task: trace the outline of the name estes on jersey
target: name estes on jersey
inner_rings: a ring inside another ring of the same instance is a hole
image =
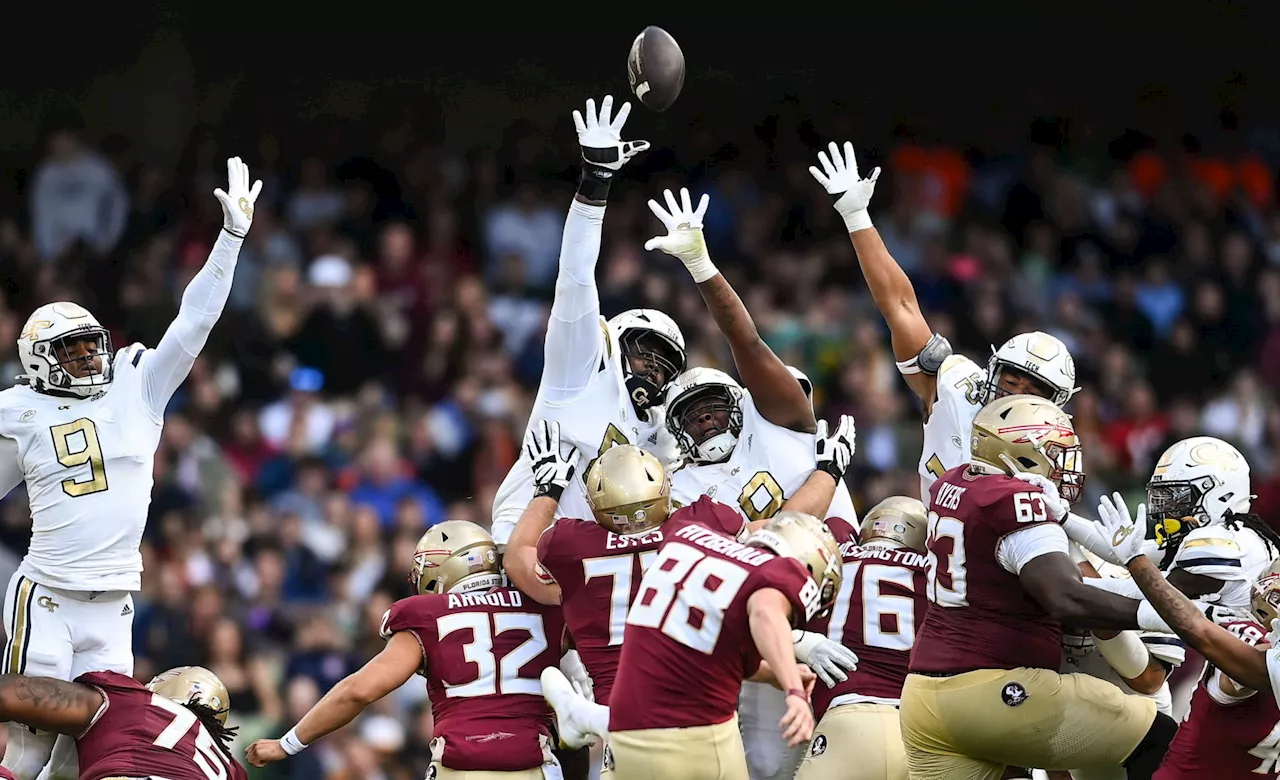
[[[140,364],[145,365],[148,351],[139,343],[118,351],[112,363],[113,381],[103,392],[85,399],[55,397],[20,384],[0,392],[0,437],[16,442],[16,453],[26,485],[33,526],[32,539],[19,571],[42,585],[79,591],[139,590],[141,586],[142,557],[138,549],[145,526],[153,482],[153,463],[161,433],[163,408],[153,408],[142,385]]]
[[[756,407],[749,392],[744,390],[741,402],[743,421],[737,444],[727,460],[714,464],[685,464],[671,474],[671,494],[674,506],[687,506],[704,495],[726,505],[737,508],[750,522],[767,519],[778,513],[787,499],[803,485],[814,469],[815,436],[781,427],[766,420]],[[828,512],[828,517],[842,517],[856,522],[856,513],[847,487],[841,480]]]

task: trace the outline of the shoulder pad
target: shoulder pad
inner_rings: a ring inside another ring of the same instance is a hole
[[[938,374],[941,379],[951,378],[956,379],[974,374],[985,375],[985,369],[979,366],[966,356],[958,354],[950,354],[941,364]]]
[[[1153,657],[1176,666],[1180,665],[1186,661],[1186,645],[1177,635],[1159,633],[1139,632],[1139,636],[1144,645]]]
[[[968,358],[961,355],[953,355],[947,358],[938,374],[936,391],[939,404],[956,408],[980,406],[983,386],[986,380],[986,372]]]
[[[1249,578],[1242,565],[1246,552],[1231,530],[1221,525],[1215,525],[1193,530],[1183,541],[1175,555],[1173,565],[1190,573],[1220,580],[1241,580]]]
[[[131,367],[136,367],[147,349],[143,344],[136,342],[118,351],[114,359],[114,366],[119,367],[127,365]]]

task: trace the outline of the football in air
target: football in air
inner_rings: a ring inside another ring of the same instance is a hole
[[[627,62],[627,72],[631,90],[646,107],[658,112],[666,111],[675,101],[682,90],[685,74],[685,60],[679,45],[671,35],[659,27],[649,25],[636,37],[631,47]]]

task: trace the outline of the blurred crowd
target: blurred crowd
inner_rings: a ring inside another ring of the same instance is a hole
[[[0,368],[6,385],[17,372],[14,340],[31,307],[58,298],[83,302],[112,330],[115,348],[161,337],[187,281],[204,261],[222,221],[212,190],[225,182],[225,157],[239,154],[265,183],[227,310],[167,415],[145,543],[146,571],[134,629],[138,677],[179,664],[204,663],[227,683],[242,741],[283,733],[324,691],[380,650],[379,621],[390,602],[405,595],[414,542],[425,527],[449,517],[487,524],[493,492],[515,458],[541,368],[545,325],[578,152],[571,128],[513,128],[499,149],[450,149],[417,143],[411,128],[392,128],[369,150],[265,132],[250,148],[228,148],[211,130],[197,130],[178,166],[157,166],[123,137],[97,138],[72,121],[56,125],[26,175],[21,208],[0,217]],[[1280,498],[1280,217],[1271,165],[1243,149],[1162,148],[1129,137],[1104,160],[1032,143],[992,155],[901,138],[889,147],[862,150],[862,167],[885,166],[870,212],[892,253],[911,276],[930,324],[977,362],[1013,333],[1042,328],[1064,339],[1075,354],[1083,389],[1069,406],[1084,440],[1090,500],[1103,490],[1139,491],[1164,446],[1199,431],[1237,442],[1252,462],[1258,510],[1270,518]],[[867,293],[841,221],[807,171],[821,140],[789,111],[754,128],[694,128],[678,152],[654,150],[614,185],[597,276],[605,316],[642,305],[664,309],[682,325],[691,364],[733,369],[730,357],[691,280],[675,259],[642,251],[643,241],[661,228],[644,204],[668,185],[711,194],[705,234],[717,265],[736,286],[770,345],[813,379],[819,416],[853,413],[858,427],[857,465],[847,478],[861,509],[893,493],[917,494],[920,411],[895,370],[885,328]],[[424,776],[432,722],[423,687],[416,679],[343,732],[277,769],[251,771],[251,777],[397,780]],[[1,506],[0,545],[21,556],[31,528],[20,488]]]

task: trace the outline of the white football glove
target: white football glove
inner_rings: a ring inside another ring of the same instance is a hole
[[[261,180],[257,180],[250,187],[250,177],[248,167],[237,157],[227,159],[228,177],[228,191],[216,187],[214,194],[221,204],[224,216],[224,230],[239,238],[244,238],[251,226],[255,204],[263,185]]]
[[[857,670],[858,658],[854,652],[841,644],[815,632],[793,631],[793,642],[797,661],[809,666],[817,677],[829,688],[848,679],[847,672]]]
[[[539,420],[531,425],[525,437],[524,446],[532,465],[535,486],[534,497],[546,496],[558,501],[574,475],[575,469],[576,449],[572,449],[567,457],[561,454],[560,423],[553,421]]]
[[[648,251],[658,250],[678,258],[684,265],[696,283],[702,283],[720,273],[711,262],[703,235],[703,219],[709,203],[709,195],[703,194],[696,209],[692,205],[690,194],[686,188],[681,188],[679,203],[671,190],[663,190],[668,209],[664,209],[656,200],[650,199],[648,205],[653,214],[660,220],[668,232],[666,236],[653,237],[645,243],[644,248]]]
[[[613,96],[604,96],[598,114],[593,98],[586,101],[585,114],[573,110],[573,119],[584,161],[588,164],[617,172],[628,160],[651,147],[648,141],[621,141],[621,132],[629,115],[631,107],[629,102],[625,102],[613,117]]]
[[[828,145],[829,157],[827,152],[819,152],[818,159],[822,167],[810,166],[808,171],[828,193],[837,199],[834,205],[850,233],[872,227],[872,223],[867,210],[881,169],[877,166],[866,180],[859,177],[853,146],[850,142],[845,142],[843,154],[835,142]]]
[[[1143,543],[1145,538],[1146,518],[1146,503],[1138,505],[1136,521],[1131,518],[1130,512],[1120,493],[1116,491],[1111,498],[1104,496],[1100,500],[1098,512],[1103,530],[1103,536],[1108,542],[1106,549],[1092,551],[1109,562],[1125,567],[1130,561],[1143,554]]]
[[[559,667],[561,671],[569,681],[575,691],[581,696],[589,701],[594,702],[593,689],[593,681],[585,667],[577,650],[569,650],[562,658]]]
[[[1280,646],[1280,618],[1275,618],[1270,622],[1269,631],[1264,640],[1268,644],[1273,647]]]
[[[1069,503],[1061,497],[1058,486],[1050,479],[1040,474],[1015,470],[1013,477],[1039,488],[1043,493],[1043,499],[1046,510],[1053,521],[1060,523],[1067,517],[1070,507]]]
[[[854,419],[851,415],[842,415],[834,432],[828,434],[828,423],[824,420],[818,421],[815,442],[815,454],[816,468],[833,476],[838,483],[847,471],[856,448],[856,431]]]

